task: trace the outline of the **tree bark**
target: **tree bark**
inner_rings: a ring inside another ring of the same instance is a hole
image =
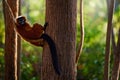
[[[21,72],[20,74],[20,68],[21,56],[21,39],[19,35],[17,35],[17,80],[20,80],[20,76]]]
[[[76,0],[46,0],[46,22],[48,22],[49,26],[47,27],[46,32],[54,41],[56,45],[58,58],[60,60],[58,60],[62,71],[60,76],[56,74],[53,68],[51,57],[51,54],[49,48],[47,44],[44,45],[43,52],[42,69],[42,80],[76,80],[75,66],[76,52],[76,43],[75,45],[76,37],[76,5]]]
[[[21,80],[20,77],[21,74],[20,69],[21,56],[21,39],[19,35],[17,35],[17,78],[18,76],[17,80]],[[19,8],[18,15],[21,15],[21,0],[19,0]]]
[[[112,21],[114,8],[114,0],[111,0],[110,2],[110,6],[108,3],[108,21],[107,28],[106,41],[105,55],[105,59],[104,70],[104,80],[109,80],[109,68],[110,54],[110,45],[111,37],[112,25]]]
[[[7,6],[6,8],[5,0],[3,0],[3,9],[4,13],[5,27],[5,80],[17,80],[17,35],[14,29],[15,24],[14,23],[10,15],[10,11],[9,13]],[[7,1],[11,8],[15,17],[18,16],[18,0],[7,0]]]
[[[114,45],[113,52],[114,53],[114,64],[113,64],[113,70],[112,70],[112,79],[111,80],[118,80],[119,79],[119,72],[120,72],[119,69],[120,69],[120,29],[119,29],[119,32],[118,32],[119,34],[118,34],[118,42],[117,42],[117,45]],[[115,41],[114,42],[115,42]],[[115,43],[114,43],[115,44]]]

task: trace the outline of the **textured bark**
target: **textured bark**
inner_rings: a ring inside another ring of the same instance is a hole
[[[21,39],[19,35],[17,35],[17,78],[18,76],[17,80],[21,80],[20,77],[21,73],[20,72],[20,67],[21,55]],[[21,0],[19,0],[19,9],[18,14],[21,15]]]
[[[109,63],[110,59],[110,44],[111,38],[112,24],[113,13],[114,7],[114,0],[111,0],[110,3],[110,7],[108,3],[108,21],[107,28],[106,41],[105,55],[105,59],[104,72],[104,80],[109,80],[109,65],[110,61]]]
[[[115,41],[112,42],[114,46],[113,46],[114,60],[113,68],[112,73],[112,79],[110,80],[118,80],[119,78],[119,74],[120,70],[119,72],[120,66],[120,30],[119,28],[119,32],[117,45],[115,45]],[[114,39],[114,38],[113,37],[113,39]]]
[[[17,34],[17,80],[20,80],[20,67],[21,55],[21,39]]]
[[[13,21],[10,19],[12,19],[10,15],[10,11],[9,13],[7,6],[6,8],[5,0],[3,0],[3,6],[4,10],[3,8],[4,13],[5,27],[5,80],[17,80],[17,35],[15,31],[14,30],[14,26],[15,26]],[[18,9],[17,5],[18,7],[18,0],[7,0],[9,5],[10,5],[11,8],[15,17],[17,16]]]
[[[76,52],[76,47],[75,43],[76,39],[76,0],[46,0],[46,22],[50,23],[46,30],[46,33],[51,36],[51,37],[54,41],[56,45],[58,57],[60,66],[62,71],[60,76],[57,75],[54,70],[53,67],[51,60],[51,54],[49,48],[47,44],[44,45],[43,52],[42,69],[42,80],[76,80],[75,66]]]

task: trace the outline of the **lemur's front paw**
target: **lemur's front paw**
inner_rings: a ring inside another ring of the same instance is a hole
[[[48,27],[48,22],[45,22],[44,26],[44,30],[45,32],[47,25]]]
[[[48,22],[45,22],[44,27],[48,26]]]

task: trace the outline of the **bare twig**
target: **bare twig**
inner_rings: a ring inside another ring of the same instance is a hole
[[[80,0],[80,22],[81,34],[81,38],[78,49],[76,57],[76,65],[78,62],[79,58],[82,51],[82,49],[84,41],[84,28],[83,15],[83,2],[84,1]]]

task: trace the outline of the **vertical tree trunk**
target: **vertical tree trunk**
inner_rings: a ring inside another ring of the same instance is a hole
[[[114,57],[114,61],[112,73],[112,77],[111,80],[118,80],[119,78],[119,74],[120,70],[119,72],[120,66],[120,28],[119,30],[118,34],[119,32],[118,36],[118,40],[117,45],[114,45],[113,49]],[[115,42],[115,41],[114,40],[114,42]]]
[[[14,29],[14,25],[15,26],[12,20],[10,14],[9,16],[10,12],[8,10],[7,6],[6,8],[5,0],[3,0],[3,5],[5,24],[5,80],[17,80],[17,35]],[[7,0],[9,5],[10,5],[11,8],[15,17],[18,15],[18,0]]]
[[[21,39],[19,35],[17,35],[17,78],[18,76],[17,80],[20,80],[20,67],[21,55]]]
[[[104,80],[109,80],[109,68],[110,54],[110,45],[111,37],[112,25],[112,21],[114,8],[114,0],[111,0],[110,3],[109,5],[108,3],[108,22],[107,27],[106,40],[106,45],[105,54],[105,58],[104,71]]]
[[[21,75],[20,71],[20,67],[21,55],[21,39],[19,35],[17,35],[17,78],[18,76],[17,80],[20,80],[20,73]],[[21,0],[19,0],[19,8],[18,15],[21,15]]]
[[[54,41],[56,45],[58,57],[60,66],[62,70],[61,73],[61,75],[59,76],[56,74],[53,68],[51,57],[51,54],[49,48],[47,44],[44,45],[43,54],[42,76],[42,80],[76,80],[75,66],[76,52],[76,47],[75,43],[76,39],[76,0],[46,0],[46,22],[50,23],[49,24],[49,26],[47,28],[46,32]]]

